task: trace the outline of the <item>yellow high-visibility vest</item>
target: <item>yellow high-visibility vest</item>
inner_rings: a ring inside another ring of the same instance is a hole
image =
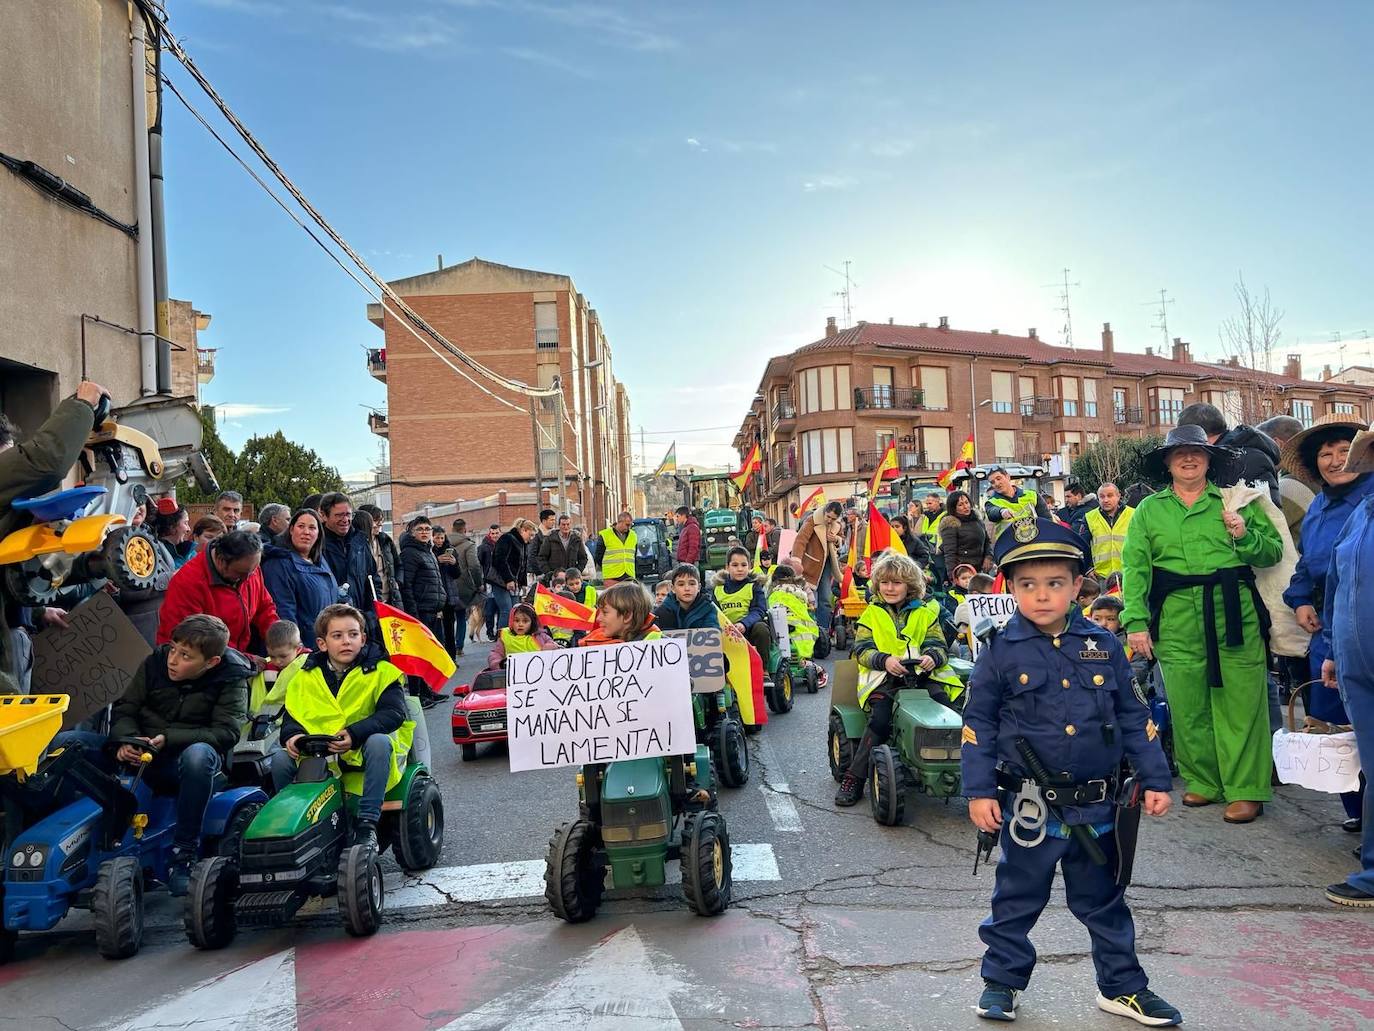
[[[1002,520],[990,523],[991,538],[994,544],[1006,528],[1017,519],[1027,515],[1034,517],[1039,494],[1034,491],[1023,490],[1019,498],[1008,498],[1001,494],[994,492],[987,501],[995,507],[1005,510],[1006,515]]]
[[[938,621],[940,613],[938,602],[931,600],[909,612],[900,633],[889,613],[882,605],[871,603],[860,617],[859,624],[869,628],[873,634],[874,643],[878,650],[901,659],[918,658],[921,654],[921,647],[930,626]],[[944,685],[951,701],[963,693],[964,686],[947,662],[931,672],[930,679]],[[860,677],[858,697],[860,705],[865,705],[868,698],[888,675],[884,670],[863,669]]]
[[[507,656],[518,653],[539,651],[542,647],[534,634],[517,634],[509,628],[502,628],[499,634],[499,639]]]
[[[945,514],[943,511],[934,515],[925,515],[922,520],[921,534],[927,538],[931,545],[938,547],[940,543],[940,537],[938,527]]]
[[[1135,510],[1130,505],[1122,508],[1114,524],[1110,524],[1098,508],[1087,512],[1086,521],[1091,537],[1091,546],[1095,570],[1099,577],[1106,577],[1123,569],[1122,555],[1126,534]]]
[[[601,565],[602,580],[634,578],[636,572],[635,561],[637,538],[636,532],[632,528],[624,541],[617,537],[613,528],[606,528],[599,533],[604,545],[604,552]]]
[[[727,592],[723,584],[717,585],[714,589],[714,595],[718,605],[725,617],[732,623],[737,623],[743,620],[750,610],[754,594],[755,584],[747,583],[733,592]]]

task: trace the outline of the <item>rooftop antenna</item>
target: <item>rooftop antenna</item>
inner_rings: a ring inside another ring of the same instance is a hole
[[[1336,330],[1331,333],[1330,341],[1337,345],[1339,360],[1339,368],[1344,370],[1345,366],[1345,357],[1346,345],[1344,341],[1340,330]]]
[[[1155,308],[1155,312],[1158,322],[1152,323],[1152,327],[1162,330],[1164,348],[1163,354],[1168,354],[1171,340],[1168,329],[1167,316],[1168,305],[1175,303],[1173,298],[1167,298],[1167,289],[1161,288],[1159,292],[1159,299],[1148,302],[1140,302],[1145,306],[1151,306]]]
[[[852,320],[852,290],[859,285],[851,280],[850,272],[851,260],[843,260],[843,271],[827,265],[822,267],[843,278],[844,282],[843,290],[834,292],[834,296],[841,297],[842,306],[843,328],[849,328]]]
[[[1072,349],[1074,346],[1073,342],[1070,303],[1070,287],[1081,287],[1081,282],[1069,282],[1070,269],[1065,267],[1062,271],[1063,278],[1062,283],[1048,284],[1044,287],[1059,290],[1060,307],[1055,310],[1063,313],[1064,323],[1061,329],[1062,346]]]

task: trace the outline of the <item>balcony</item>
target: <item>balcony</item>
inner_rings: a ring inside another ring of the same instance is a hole
[[[366,360],[368,372],[377,380],[385,382],[387,378],[386,348],[374,349],[368,348],[366,352]]]
[[[775,461],[772,465],[769,480],[771,493],[781,496],[797,484],[798,476],[796,462],[796,452],[789,450],[786,454]]]
[[[1022,398],[1019,403],[1019,410],[1022,417],[1023,423],[1046,422],[1054,419],[1058,412],[1058,404],[1056,399],[1048,397],[1036,397],[1032,398]]]
[[[782,392],[771,410],[771,423],[775,432],[784,429],[790,429],[796,418],[796,408],[788,392]],[[790,424],[785,428],[784,423]]]
[[[899,448],[896,453],[899,469],[903,472],[919,472],[931,468],[926,452]],[[870,473],[875,471],[884,454],[884,450],[871,450],[856,453],[857,471],[861,473]]]
[[[387,413],[375,410],[368,413],[368,426],[371,432],[383,437],[389,437],[389,425]]]
[[[196,369],[198,383],[202,385],[209,383],[215,375],[215,349],[196,348]]]
[[[1127,407],[1125,408],[1115,408],[1114,413],[1114,424],[1118,426],[1144,426],[1144,410],[1140,407]]]
[[[857,411],[880,414],[925,410],[925,397],[923,389],[883,386],[854,388],[854,406]]]
[[[559,345],[558,329],[556,328],[536,329],[535,334],[535,340],[536,348],[540,350],[556,350]]]
[[[1027,467],[1035,467],[1044,464],[1044,457],[1042,453],[1038,452],[1023,453],[1018,460],[1020,464]]]

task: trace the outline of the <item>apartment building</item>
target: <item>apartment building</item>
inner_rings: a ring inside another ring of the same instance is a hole
[[[529,499],[517,514],[538,511],[541,496],[589,527],[604,527],[631,498],[628,439],[631,400],[612,372],[612,353],[598,315],[566,275],[516,268],[477,259],[392,282],[392,288],[439,333],[486,366],[510,378],[539,386],[561,385],[562,396],[535,401],[512,394],[474,374],[480,388],[453,370],[421,339],[379,304],[368,304],[367,317],[384,333],[384,344],[366,351],[367,371],[387,385],[387,408],[367,414],[372,430],[389,440],[393,509],[398,519],[427,507],[463,506],[501,494]]]
[[[788,507],[821,485],[832,500],[859,491],[870,478],[889,442],[896,441],[899,464],[908,475],[932,478],[949,467],[970,434],[974,439],[976,461],[1039,464],[1055,453],[1071,456],[1113,434],[1165,433],[1186,405],[1199,400],[1217,404],[1233,422],[1255,422],[1286,411],[1306,423],[1332,411],[1374,417],[1374,388],[1362,384],[1304,380],[1300,355],[1288,354],[1282,374],[1256,372],[1234,363],[1216,364],[1194,361],[1188,343],[1175,338],[1168,356],[1148,347],[1144,353],[1117,351],[1110,324],[1103,324],[1100,347],[1070,349],[1046,344],[1033,328],[1024,336],[956,329],[943,317],[936,326],[862,322],[841,331],[831,317],[822,338],[769,362],[733,444],[744,455],[756,438],[764,444],[765,472],[751,486],[754,502],[789,524]]]

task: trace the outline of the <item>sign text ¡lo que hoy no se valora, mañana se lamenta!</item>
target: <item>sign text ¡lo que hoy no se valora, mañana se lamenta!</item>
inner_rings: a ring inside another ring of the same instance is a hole
[[[512,772],[689,753],[696,747],[687,649],[679,639],[661,639],[585,648],[513,654],[507,660],[507,693],[510,765]]]

